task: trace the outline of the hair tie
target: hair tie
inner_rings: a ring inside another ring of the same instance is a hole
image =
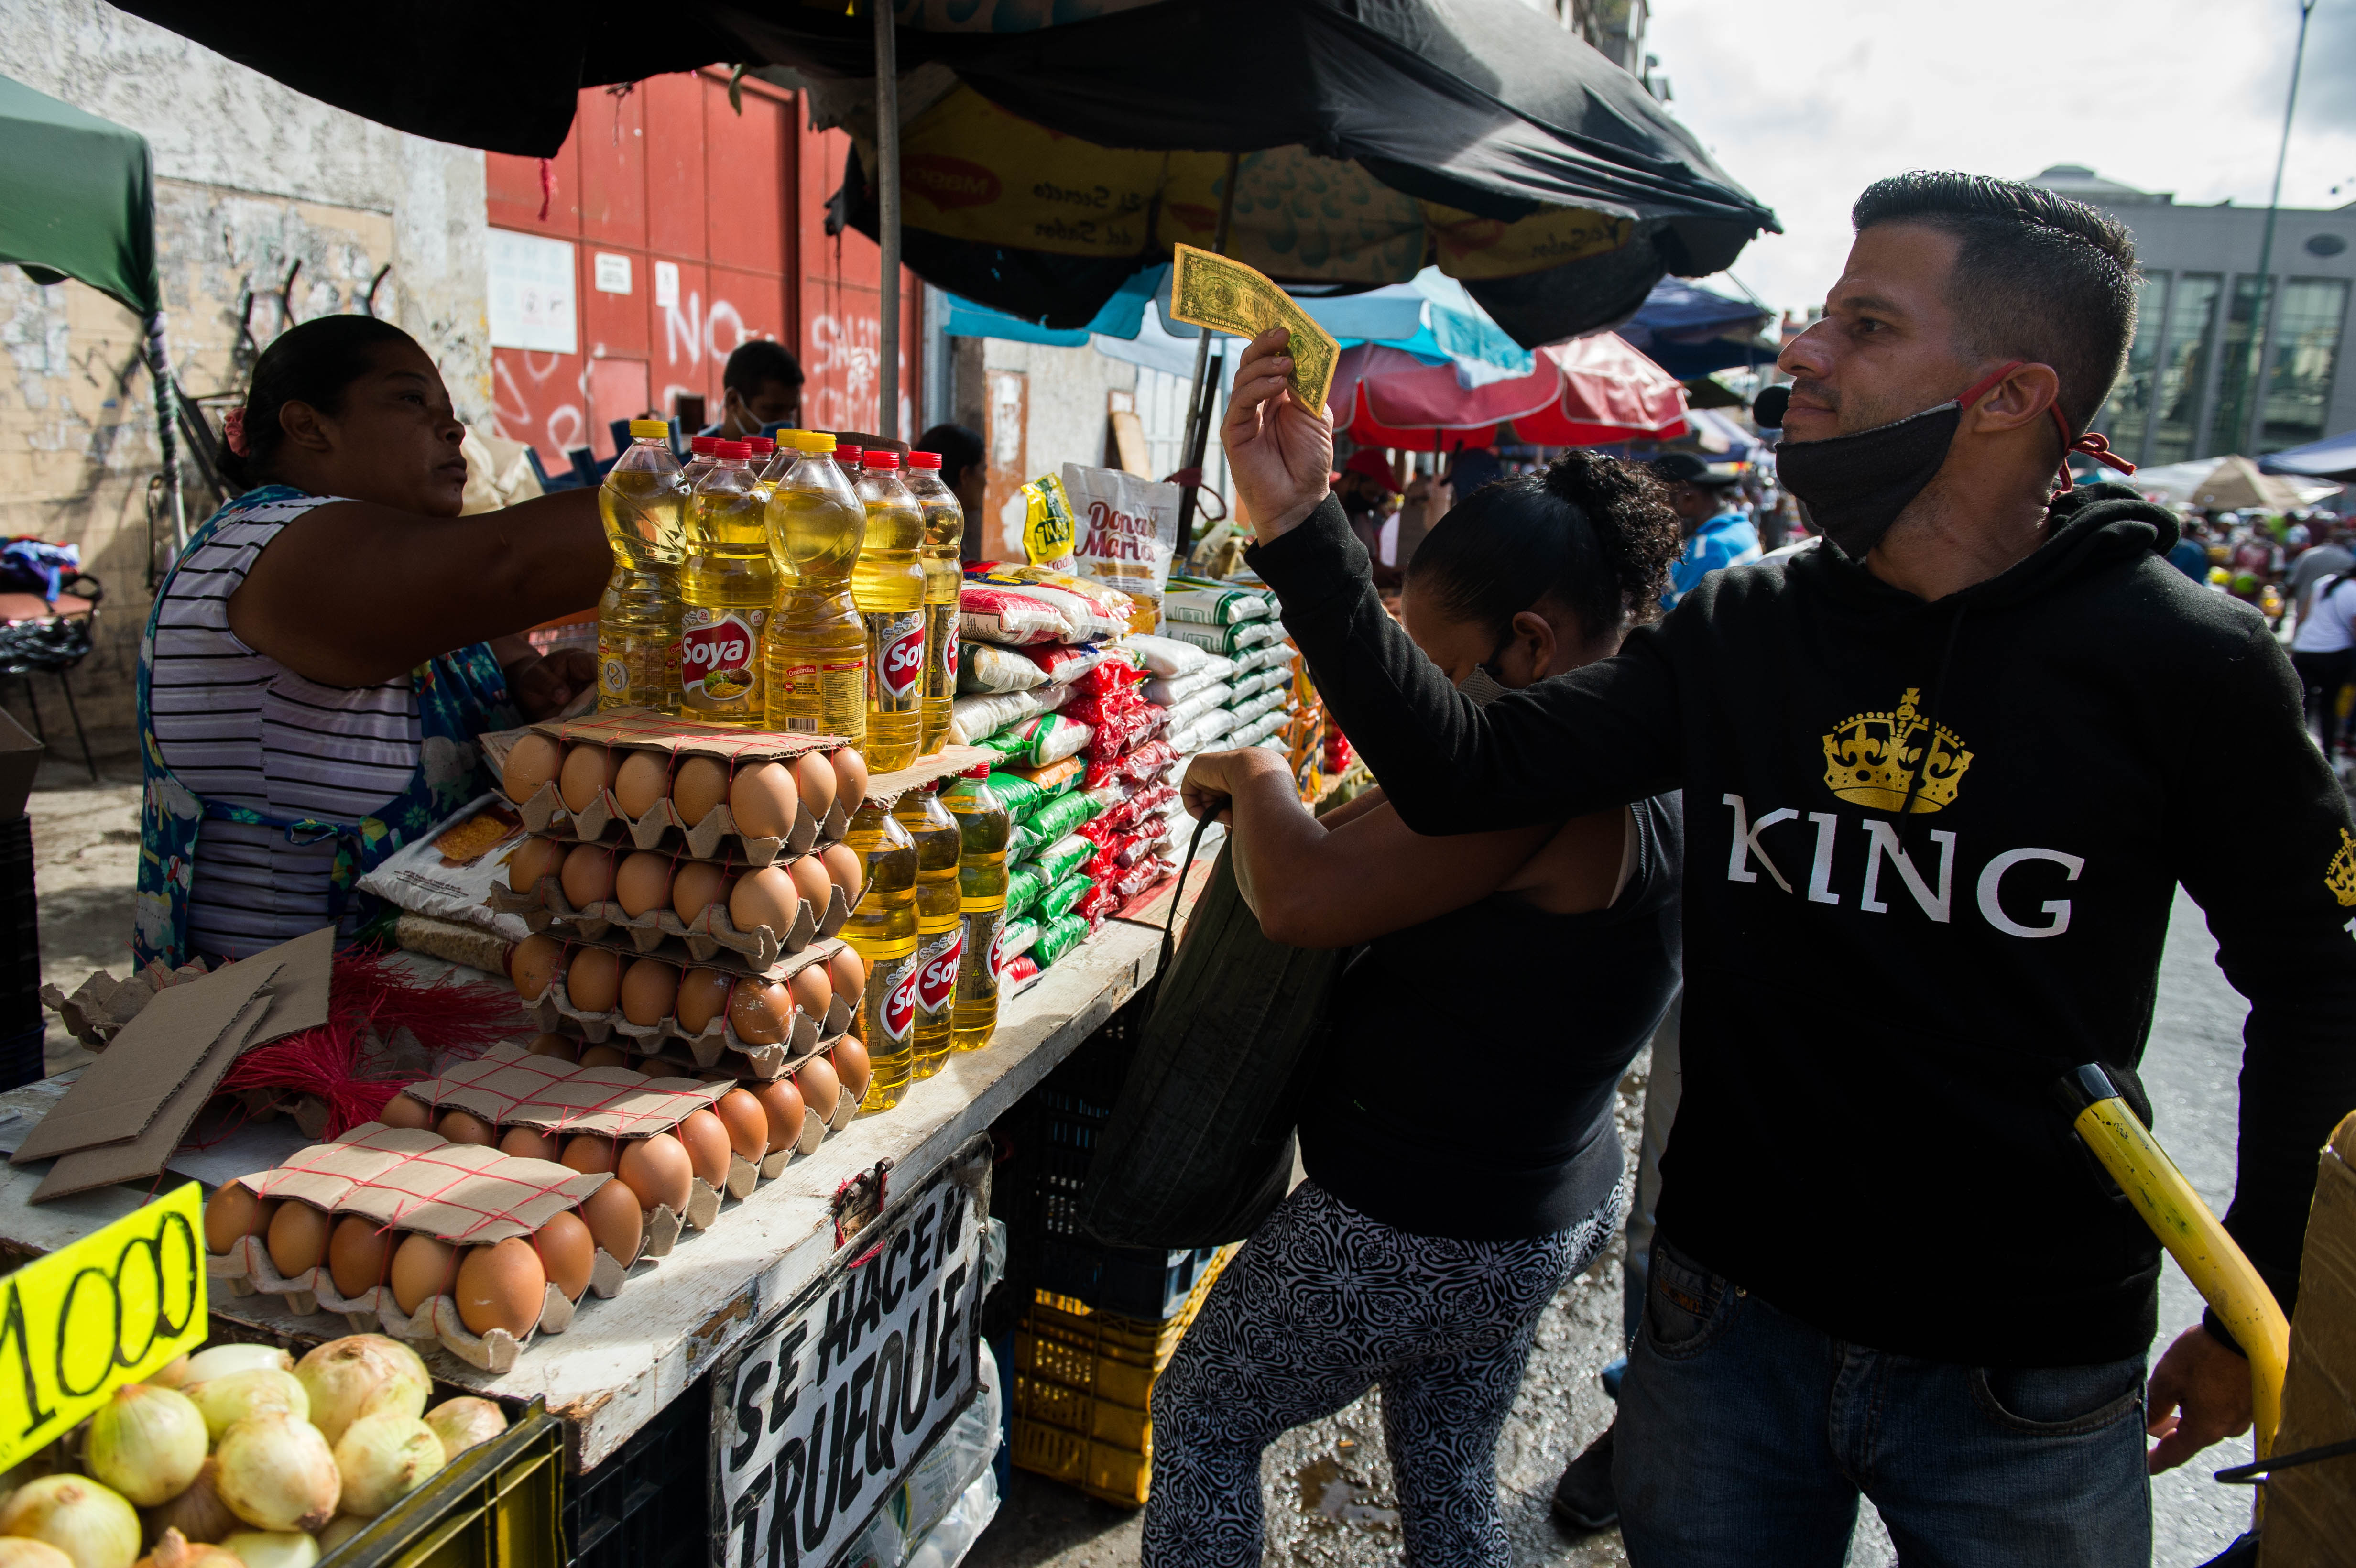
[[[240,407],[229,411],[224,421],[224,437],[228,449],[232,454],[241,457],[251,455],[245,434],[245,409]]]

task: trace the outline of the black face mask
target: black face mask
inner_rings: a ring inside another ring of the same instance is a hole
[[[1863,432],[1811,442],[1781,442],[1776,448],[1778,482],[1807,506],[1811,521],[1822,535],[1852,560],[1860,561],[1943,467],[1965,410],[2018,365],[2006,364],[1954,400],[1912,416]]]

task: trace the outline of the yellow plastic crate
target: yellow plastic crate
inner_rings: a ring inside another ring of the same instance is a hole
[[[1151,1477],[1151,1454],[1132,1452],[1092,1441],[1087,1446],[1087,1472],[1081,1487],[1088,1495],[1118,1504],[1141,1508],[1147,1501]]]
[[[1088,1442],[1084,1436],[1019,1415],[1012,1422],[1012,1463],[1016,1467],[1070,1485],[1086,1486]]]
[[[464,1453],[420,1488],[404,1498],[321,1562],[323,1568],[562,1568],[566,1562],[562,1523],[563,1454],[562,1425],[538,1403],[502,1435]]]

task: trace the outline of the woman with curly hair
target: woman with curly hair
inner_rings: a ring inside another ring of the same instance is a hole
[[[1682,804],[1674,794],[1535,827],[1443,837],[1419,837],[1374,793],[1318,818],[1301,806],[1281,754],[1250,748],[1197,758],[1186,781],[1190,799],[1224,796],[1237,882],[1270,939],[1306,947],[1359,948],[1339,979],[1298,1131],[1307,1178],[1262,1224],[1215,1286],[1154,1392],[1154,1478],[1143,1531],[1146,1564],[1258,1564],[1261,1555],[1259,1454],[1283,1430],[1335,1412],[1378,1382],[1409,1563],[1502,1564],[1511,1560],[1495,1492],[1494,1451],[1546,1305],[1611,1242],[1626,1201],[1612,1108],[1618,1080],[1661,1019],[1678,984]],[[1477,702],[1615,654],[1630,627],[1654,615],[1680,546],[1677,520],[1649,472],[1577,452],[1545,472],[1485,485],[1458,504],[1427,537],[1408,571],[1400,619],[1420,649]]]

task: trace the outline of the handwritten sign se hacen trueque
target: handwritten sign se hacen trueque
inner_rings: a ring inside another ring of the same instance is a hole
[[[208,1338],[208,1306],[203,1262],[201,1189],[193,1181],[72,1244],[0,1277],[0,1470],[10,1467],[65,1433],[102,1405],[117,1387],[144,1380]]]

